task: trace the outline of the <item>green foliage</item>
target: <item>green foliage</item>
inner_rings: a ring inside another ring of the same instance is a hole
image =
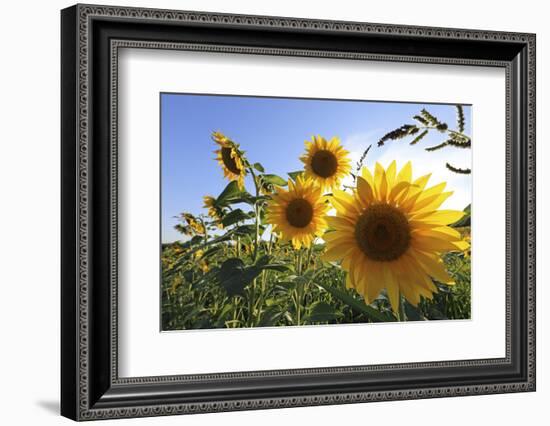
[[[457,119],[457,128],[460,133],[463,133],[465,129],[465,120],[463,108],[461,105],[456,105]]]
[[[428,134],[428,130],[425,130],[422,132],[417,136],[410,142],[410,145],[414,145],[419,142]]]
[[[216,197],[215,205],[219,207],[226,207],[235,202],[235,200],[242,198],[243,191],[240,190],[236,181],[230,181],[227,185],[217,198]]]
[[[471,307],[470,262],[463,253],[449,253],[444,256],[444,261],[449,272],[456,282],[455,285],[449,286],[439,283],[435,283],[440,291],[434,295],[433,300],[424,299],[418,307],[423,316],[429,319],[466,319],[470,318]]]
[[[265,172],[264,168],[259,162],[253,164],[254,169],[262,173]]]
[[[329,304],[325,302],[314,302],[310,308],[310,313],[306,318],[306,322],[315,323],[322,323],[327,322],[334,321],[343,316],[343,313],[337,311],[334,307]]]
[[[303,173],[303,171],[296,171],[292,172],[289,172],[287,173],[292,180],[295,181],[299,175]]]
[[[221,222],[225,228],[226,228],[237,223],[250,219],[250,215],[245,213],[240,209],[236,209],[231,211],[223,218]]]
[[[453,166],[448,163],[446,163],[446,167],[451,171],[458,174],[469,174],[471,173],[471,169],[467,168],[461,169],[463,168],[458,168]]]
[[[448,271],[457,283],[452,286],[434,282],[439,291],[429,300],[423,298],[416,307],[402,298],[398,314],[393,312],[385,290],[369,305],[357,291],[346,286],[346,274],[340,265],[322,261],[325,244],[314,244],[308,248],[295,249],[269,232],[265,219],[267,202],[275,187],[287,185],[287,181],[280,176],[265,173],[264,167],[259,163],[250,164],[244,156],[244,152],[238,152],[254,184],[254,193],[241,189],[235,181],[229,182],[216,198],[206,197],[208,215],[180,214],[177,226],[182,233],[184,241],[163,245],[161,254],[162,270],[162,330],[308,325],[313,324],[338,324],[445,319],[465,319],[470,317],[471,298],[470,289],[470,253],[451,252],[441,256]],[[432,130],[447,133],[449,138],[443,145],[470,144],[470,138],[449,128],[424,109],[414,119],[422,125],[430,127],[422,130],[416,125],[405,125],[386,135],[383,142],[415,135],[412,144],[418,143]],[[470,230],[470,205],[465,210],[466,215],[452,226],[468,238]],[[371,147],[365,151],[357,164],[358,171]],[[287,173],[294,180],[303,171]]]
[[[407,136],[413,135],[419,132],[421,130],[415,125],[406,124],[402,126],[389,132],[382,137],[378,142],[379,147],[383,146],[386,141],[393,140],[403,139]]]
[[[471,225],[471,205],[469,205],[463,210],[465,214],[460,220],[450,225],[451,226],[455,228],[461,228],[470,227]]]
[[[356,170],[357,174],[359,174],[363,166],[365,160],[369,152],[372,147],[372,145],[369,145],[364,151],[361,156],[359,160],[356,164]],[[354,180],[356,179],[356,175],[353,175],[352,173]]]
[[[391,308],[384,292],[369,306],[356,291],[345,286],[345,273],[338,267],[322,262],[319,257],[322,248],[318,246],[301,251],[302,263],[309,258],[308,263],[312,269],[302,275],[296,270],[297,254],[289,245],[271,245],[271,255],[261,256],[254,262],[252,251],[248,247],[253,240],[253,234],[242,233],[237,247],[237,237],[230,241],[222,241],[204,251],[200,260],[181,252],[183,246],[191,252],[197,244],[177,243],[163,246],[162,255],[163,262],[162,299],[162,330],[175,330],[220,327],[224,328],[303,325],[308,324],[339,324],[365,322],[389,322],[398,320]],[[416,308],[403,299],[404,316],[401,320],[412,321],[446,319],[470,319],[471,300],[470,279],[470,260],[462,252],[445,254],[443,260],[456,283],[453,287],[436,282],[439,292],[430,300],[424,298]],[[469,234],[469,226],[460,227],[469,219],[469,214],[454,225],[460,230]],[[208,270],[202,270],[199,263],[202,259],[210,265]],[[270,242],[261,242],[262,251],[268,251]],[[254,303],[248,303],[254,293]]]
[[[317,281],[317,285],[318,285],[329,293],[334,297],[347,305],[358,313],[363,315],[375,322],[386,322],[395,320],[391,315],[381,313],[376,309],[366,304],[363,299],[354,297],[352,294],[342,289],[330,285],[321,281]]]
[[[445,123],[440,122],[439,119],[438,119],[425,109],[422,109],[421,112],[422,117],[426,120],[427,123],[438,130],[443,131],[447,129],[447,124]]]
[[[427,110],[423,108],[418,115],[411,117],[418,123],[414,124],[405,124],[400,127],[389,132],[382,136],[378,142],[379,147],[383,146],[387,141],[393,141],[405,138],[411,136],[415,136],[409,143],[414,145],[420,142],[432,131],[435,131],[447,135],[447,139],[436,145],[424,149],[431,152],[447,147],[451,147],[463,149],[467,149],[471,148],[471,139],[468,135],[464,134],[465,126],[465,119],[463,107],[460,105],[455,105],[457,116],[457,129],[455,130],[449,128],[448,124],[441,121]],[[454,166],[447,162],[446,166],[450,171],[460,174],[471,174],[470,168],[462,168]]]
[[[273,185],[280,186],[285,186],[287,185],[287,181],[281,177],[273,174],[264,174],[263,176],[262,174],[262,179],[266,182]]]

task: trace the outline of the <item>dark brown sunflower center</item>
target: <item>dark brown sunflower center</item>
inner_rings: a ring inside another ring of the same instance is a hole
[[[238,175],[241,171],[237,165],[235,159],[231,156],[232,152],[232,148],[227,147],[223,147],[222,146],[221,151],[222,160],[226,168],[233,173]]]
[[[312,158],[311,163],[311,167],[314,173],[319,176],[325,178],[331,177],[336,173],[338,164],[336,156],[331,152],[327,150],[320,150],[315,153]]]
[[[288,205],[286,211],[286,216],[288,223],[294,227],[303,228],[307,226],[311,221],[313,217],[313,208],[307,200],[303,199],[293,199]]]
[[[358,219],[355,229],[355,236],[358,244],[361,249],[370,259],[378,261],[391,261],[396,259],[405,253],[409,246],[411,237],[409,225],[407,219],[403,213],[396,208],[386,204],[370,205]]]

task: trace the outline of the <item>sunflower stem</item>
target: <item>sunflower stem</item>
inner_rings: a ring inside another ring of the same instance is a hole
[[[315,242],[315,240],[314,240],[308,249],[308,251],[306,263],[306,269],[309,269],[310,264],[313,250],[313,246]]]
[[[202,226],[204,230],[204,236],[203,238],[205,245],[208,241],[208,233],[206,224],[204,220],[200,217],[198,217],[199,221],[200,221]]]
[[[406,317],[404,305],[404,301],[402,296],[400,293],[399,298],[398,318],[398,319],[401,323],[402,322],[406,321]]]
[[[248,300],[248,323],[249,327],[253,327],[254,325],[254,304],[255,294],[256,280],[255,278],[252,282],[250,289]]]
[[[303,280],[299,280],[296,290],[296,305],[297,321],[297,325],[301,325],[302,317],[302,308],[303,286]],[[298,276],[302,277],[302,272],[303,248],[299,248],[297,255],[297,268]]]
[[[253,258],[255,262],[257,258],[259,239],[259,235],[260,217],[261,208],[259,205],[257,200],[260,195],[260,188],[258,182],[258,178],[254,172],[252,167],[248,167],[248,170],[251,175],[252,176],[255,188],[255,192],[256,200],[254,204],[255,222],[256,227],[255,244]]]
[[[257,177],[252,168],[249,164],[248,168],[247,168],[253,179],[255,190],[256,200],[254,204],[255,222],[255,236],[253,256],[253,262],[255,263],[257,259],[259,245],[260,223],[260,217],[261,207],[258,202],[258,198],[260,194],[260,188],[258,182]],[[254,311],[256,303],[256,294],[256,289],[257,279],[254,279],[251,286],[249,298],[249,325],[253,327],[254,317]]]

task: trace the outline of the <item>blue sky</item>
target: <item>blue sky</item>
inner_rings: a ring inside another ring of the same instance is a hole
[[[161,94],[161,196],[162,242],[169,242],[183,238],[173,227],[178,221],[173,217],[185,210],[194,214],[204,213],[202,196],[207,195],[217,196],[227,183],[213,153],[217,146],[211,139],[212,131],[220,131],[241,145],[251,162],[260,162],[267,172],[287,178],[286,172],[302,169],[302,164],[298,157],[304,152],[304,141],[315,134],[328,138],[338,136],[346,149],[350,151],[354,165],[365,148],[372,144],[365,165],[371,167],[379,160],[385,168],[395,158],[399,169],[408,160],[412,160],[414,176],[432,172],[431,185],[446,180],[448,189],[455,191],[443,207],[461,209],[471,202],[471,175],[459,175],[449,172],[444,165],[447,160],[456,166],[471,168],[471,151],[449,147],[433,152],[426,152],[423,148],[443,142],[445,136],[441,134],[428,135],[420,144],[409,146],[410,139],[388,142],[379,149],[376,144],[380,137],[403,124],[413,122],[412,117],[424,107],[452,128],[456,128],[456,114],[454,106],[429,104],[275,98],[176,94]],[[471,135],[471,107],[465,107],[466,133]]]

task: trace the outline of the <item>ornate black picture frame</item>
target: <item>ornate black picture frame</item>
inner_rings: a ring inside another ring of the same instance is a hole
[[[61,303],[62,337],[61,414],[75,420],[84,420],[270,408],[529,391],[535,391],[535,35],[517,33],[344,22],[86,5],[78,5],[62,10],[62,94],[62,268]],[[506,73],[506,177],[506,270],[506,354],[505,358],[421,363],[354,366],[176,376],[119,378],[117,363],[117,115],[117,51],[121,47],[172,49],[368,60],[502,67]]]

